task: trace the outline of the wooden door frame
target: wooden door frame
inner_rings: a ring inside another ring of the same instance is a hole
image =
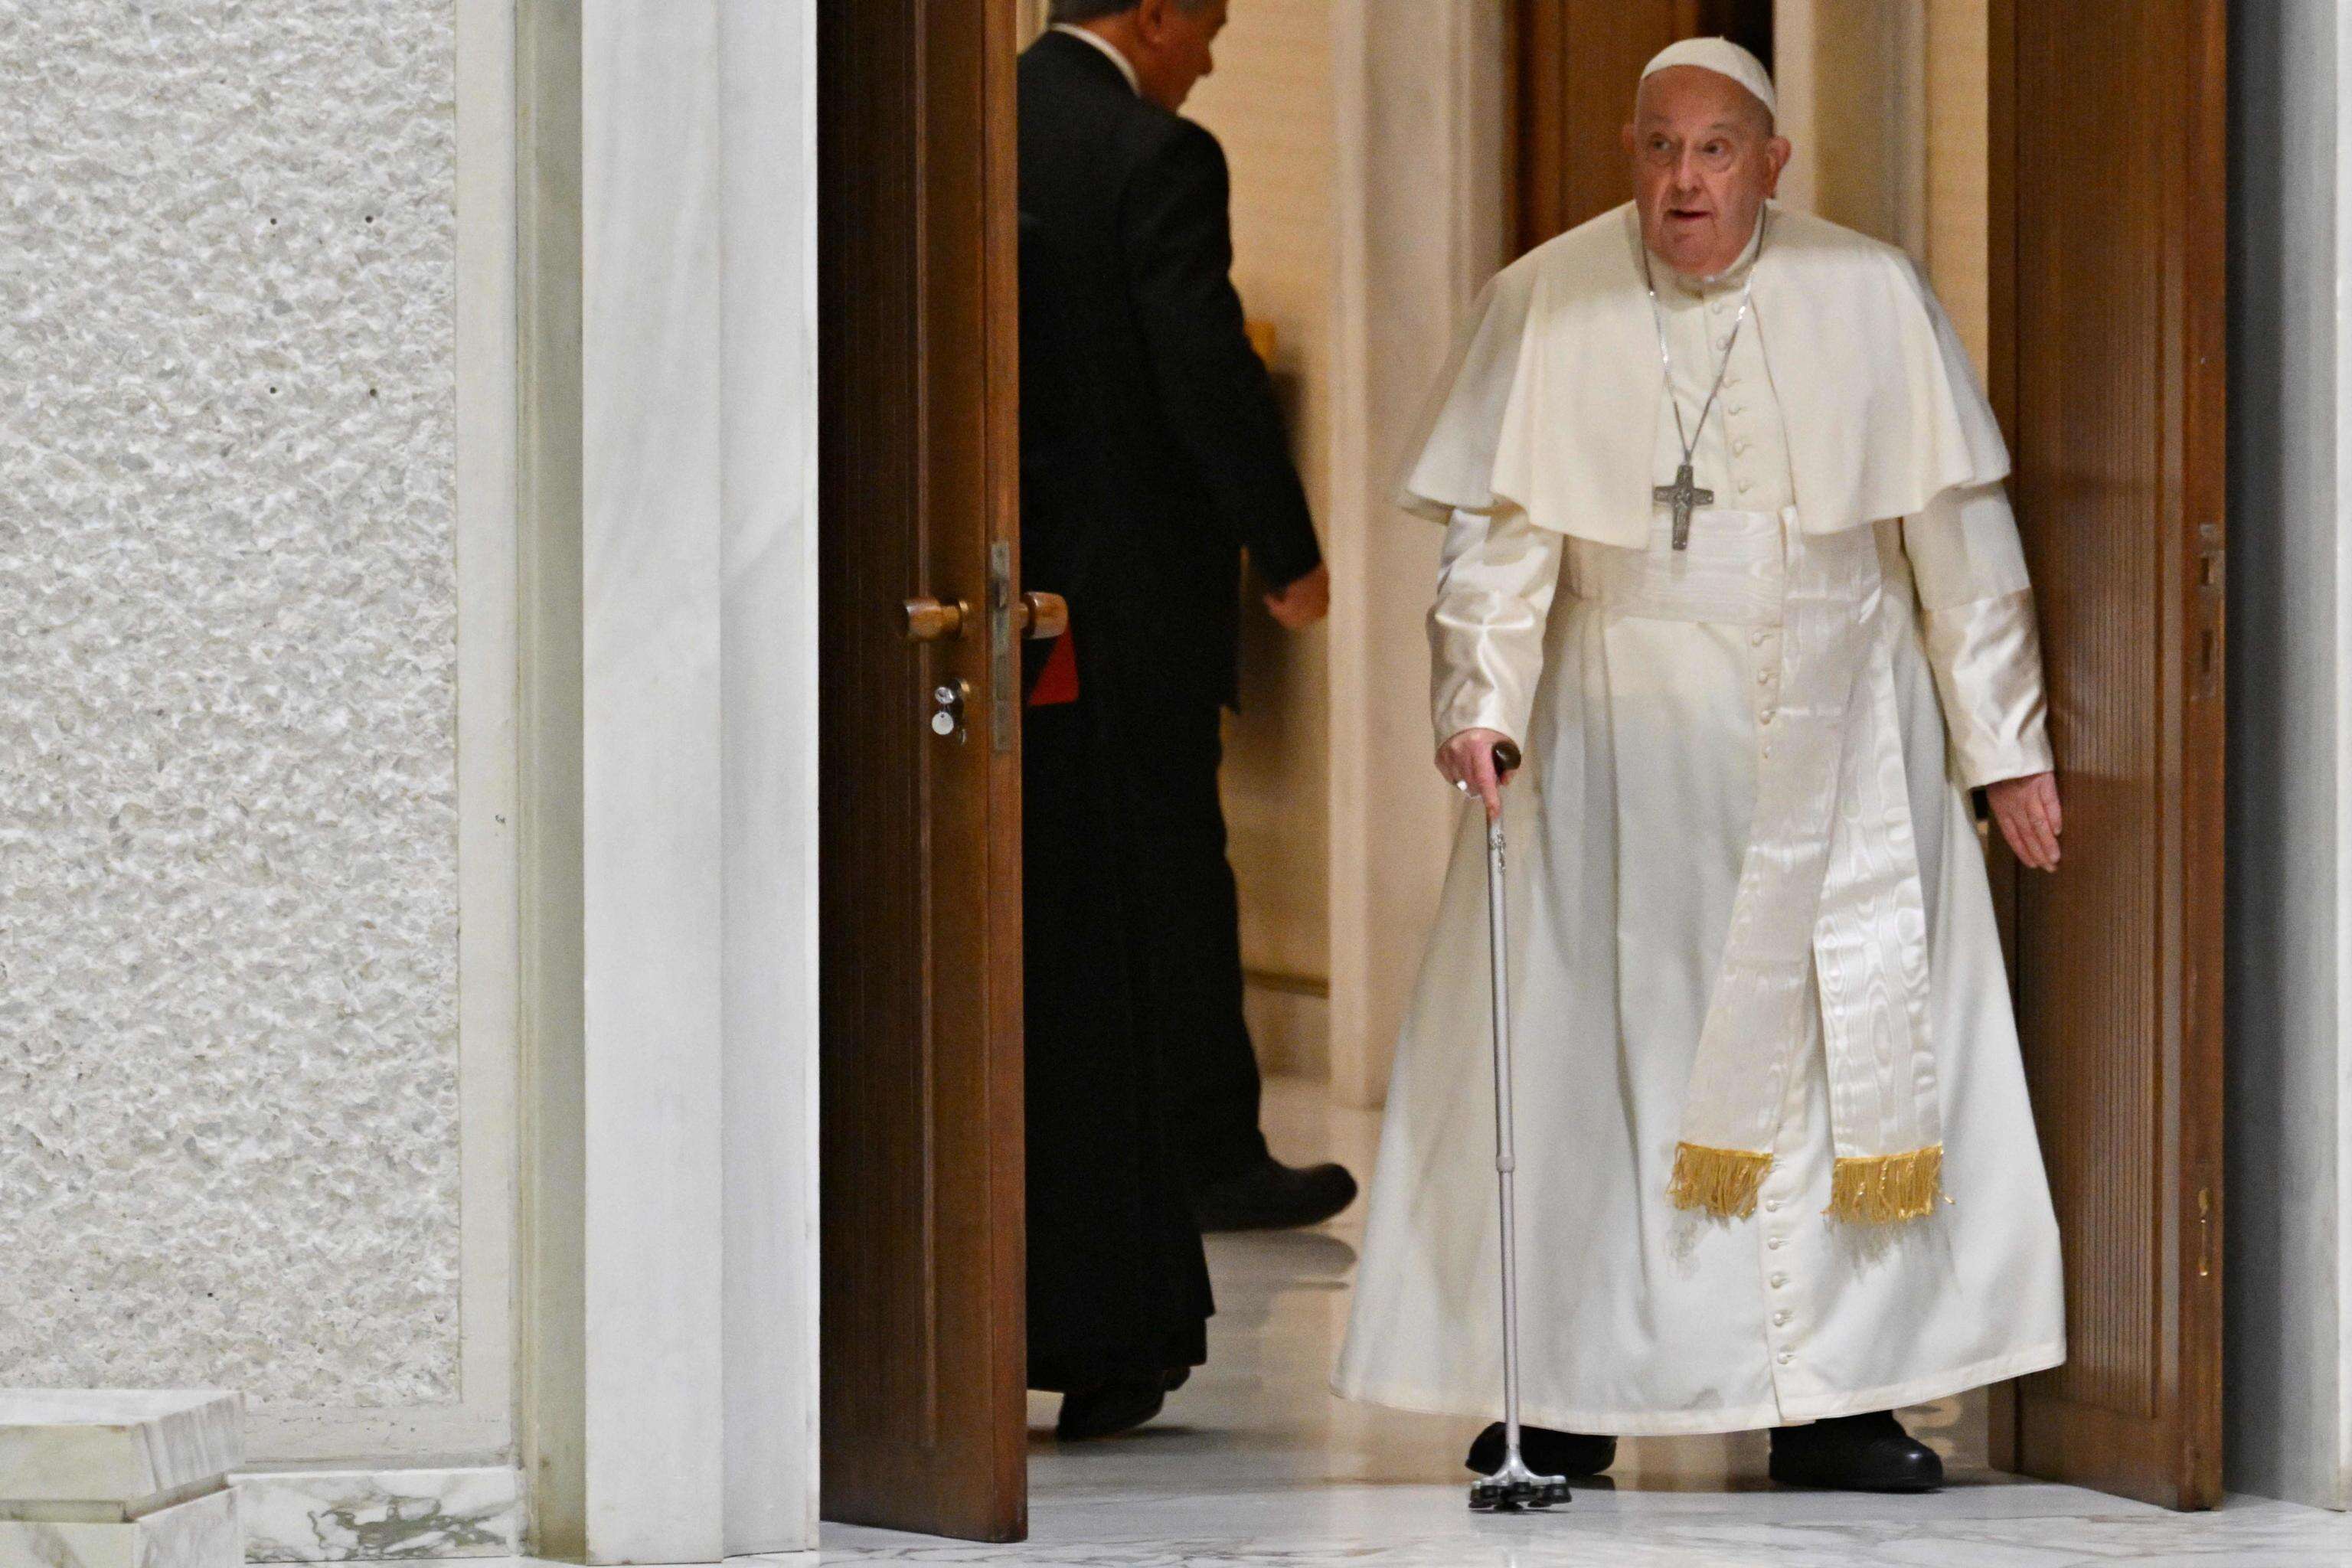
[[[2177,1427],[2181,1438],[2163,1465],[2151,1465],[2121,1426],[2082,1405],[2066,1431],[2035,1436],[2034,1382],[2003,1385],[1994,1406],[1992,1461],[2005,1468],[2063,1479],[2184,1510],[2218,1506],[2221,1484],[2222,1053],[2224,658],[2221,564],[2224,539],[2226,298],[2220,239],[2227,226],[2226,0],[2195,0],[2184,12],[2158,123],[2187,139],[2187,156],[2170,162],[2163,195],[2165,248],[2159,259],[2165,331],[2160,417],[2184,436],[2163,453],[2167,499],[2183,547],[2161,562],[2164,597],[2174,605],[2182,638],[2161,651],[2161,681],[2180,698],[2163,744],[2163,766],[2181,809],[2161,826],[2168,900],[2179,921],[2159,958],[2159,985],[2169,1019],[2160,1064],[2165,1097],[2157,1121],[2169,1205],[2159,1213],[2159,1369],[2154,1427]],[[2014,450],[2019,413],[2016,0],[1990,0],[1990,396]],[[2014,930],[2016,877],[2003,879],[2012,901],[2001,910],[2005,929]],[[2183,1106],[2212,1105],[2211,1117],[2182,1115]]]

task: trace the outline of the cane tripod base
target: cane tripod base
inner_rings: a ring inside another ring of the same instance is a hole
[[[1570,1501],[1570,1490],[1563,1477],[1537,1475],[1528,1469],[1518,1452],[1509,1452],[1501,1469],[1472,1483],[1468,1505],[1473,1511],[1515,1512],[1524,1510],[1542,1510]]]

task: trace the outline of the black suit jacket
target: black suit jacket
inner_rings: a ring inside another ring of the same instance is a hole
[[[1242,306],[1230,280],[1229,180],[1222,149],[1208,131],[1139,97],[1111,60],[1081,39],[1048,31],[1024,53],[1019,69],[1023,540],[1024,584],[1068,597],[1080,661],[1082,700],[1234,700],[1241,550],[1270,587],[1283,586],[1318,564],[1321,555],[1266,372],[1245,336]]]

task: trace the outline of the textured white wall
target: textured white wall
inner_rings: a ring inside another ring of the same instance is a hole
[[[0,1361],[13,1384],[231,1384],[268,1405],[415,1405],[454,1398],[460,1360],[454,370],[455,147],[452,0],[173,1],[13,0],[0,10]]]

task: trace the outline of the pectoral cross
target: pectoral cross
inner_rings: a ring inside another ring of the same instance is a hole
[[[1686,551],[1692,511],[1695,506],[1710,505],[1715,500],[1714,491],[1696,487],[1692,463],[1685,462],[1679,466],[1674,484],[1654,487],[1654,501],[1672,506],[1673,511],[1672,548],[1676,551]]]

